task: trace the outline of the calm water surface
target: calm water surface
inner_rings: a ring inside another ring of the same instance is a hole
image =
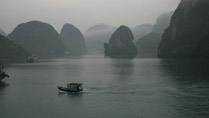
[[[4,69],[11,77],[0,82],[0,117],[3,118],[84,118],[209,118],[209,63],[201,60],[167,60],[148,58],[122,59],[116,59],[104,58],[103,55],[87,55],[83,57],[45,60],[41,60],[37,63],[10,64]],[[71,94],[60,92],[55,88],[58,86],[65,86],[69,82],[80,82],[84,84],[84,92],[80,94]]]

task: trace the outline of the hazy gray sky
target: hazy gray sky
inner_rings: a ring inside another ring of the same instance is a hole
[[[157,17],[161,14],[165,12],[175,10],[180,1],[181,0],[0,0],[0,28],[6,32],[6,33],[10,33],[18,24],[26,22],[33,20],[37,20],[49,23],[59,32],[64,23],[70,23],[74,25],[83,31],[85,31],[88,27],[99,23],[103,23],[115,26],[119,26],[122,24],[131,27],[146,23],[151,23],[151,24],[155,23]]]

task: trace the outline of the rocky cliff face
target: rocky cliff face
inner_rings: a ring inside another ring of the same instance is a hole
[[[132,32],[128,27],[124,26],[120,26],[113,34],[110,39],[109,42],[104,44],[105,51],[105,55],[108,56],[133,56],[137,55],[137,50],[135,46],[132,41],[134,40],[134,38]]]
[[[80,30],[71,24],[65,24],[62,29],[60,35],[62,37],[65,48],[67,53],[69,53],[69,55],[81,55],[86,53],[87,51],[85,44],[85,42],[84,37]]]
[[[32,22],[23,23],[19,25],[14,29],[12,33],[8,35],[8,38],[15,42],[21,46],[29,52],[29,53],[38,55],[42,58],[55,57],[64,55],[64,48],[61,37],[59,35],[54,28],[50,25],[49,24],[37,21],[30,21]]]
[[[159,46],[158,55],[160,57],[209,57],[209,32],[209,1],[207,0],[182,0],[172,17],[170,25],[163,35],[161,42]]]
[[[3,60],[8,60],[6,61],[20,59],[26,60],[28,55],[29,55],[23,48],[13,42],[9,40],[5,37],[1,35],[0,36],[0,61]]]
[[[191,9],[197,5],[197,3],[201,1],[202,0],[183,0],[181,1],[183,8],[184,6],[184,8],[183,12],[185,16],[188,14]]]

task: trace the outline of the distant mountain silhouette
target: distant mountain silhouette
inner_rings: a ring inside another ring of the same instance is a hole
[[[137,47],[139,55],[146,55],[153,56],[157,56],[157,52],[158,48],[161,38],[161,36],[165,29],[169,26],[170,22],[171,14],[172,16],[173,12],[168,12],[166,13],[165,13],[159,16],[157,20],[156,24],[154,24],[152,29],[151,29],[152,31],[143,37],[139,38],[136,42]]]
[[[88,28],[87,31],[90,31],[88,32],[93,31],[104,30],[108,30],[113,28],[115,27],[111,26],[101,23],[102,24],[98,24]]]
[[[168,27],[170,23],[171,16],[172,16],[174,12],[172,11],[170,12],[168,12],[161,15],[157,18],[157,20],[156,24],[153,25],[153,27],[152,32],[156,32],[162,35],[164,32],[167,27],[168,29]]]
[[[13,30],[11,34],[8,35],[8,38],[15,42],[27,50],[29,53],[38,55],[42,58],[55,57],[64,55],[64,48],[61,37],[59,35],[55,29],[50,25],[49,24],[38,21],[30,21],[32,22],[23,23],[19,25]]]
[[[150,24],[143,24],[138,26],[137,26],[133,29],[132,30],[134,35],[134,39],[137,40],[140,38],[141,38],[152,32],[152,28],[154,27]]]
[[[104,51],[103,46],[104,43],[108,41],[113,33],[116,29],[116,27],[111,26],[104,24],[97,24],[97,25],[90,27],[85,33],[86,45],[89,51],[92,52],[90,51],[97,52],[102,52]]]
[[[105,51],[105,55],[108,56],[114,57],[117,56],[133,56],[137,55],[137,50],[133,42],[132,42],[134,39],[134,37],[131,30],[128,27],[124,26],[120,26],[113,34],[110,39],[109,42],[104,44]]]
[[[68,51],[69,55],[82,55],[86,53],[87,51],[85,44],[84,36],[83,35],[80,30],[71,24],[68,24],[68,23],[64,25],[61,31],[60,35],[63,40],[63,42],[67,53]]]

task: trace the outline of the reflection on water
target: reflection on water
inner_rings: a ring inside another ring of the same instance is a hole
[[[182,116],[192,118],[196,118],[205,117],[209,116],[209,111],[208,113],[209,105],[209,65],[208,61],[198,60],[184,59],[180,59],[182,60],[161,60],[161,65],[164,72],[168,75],[170,80],[175,84],[176,90],[173,94],[175,94],[175,101],[176,103],[174,107],[175,107],[177,112]]]
[[[0,90],[8,86],[9,86],[9,84],[4,82],[0,81]]]
[[[26,61],[27,60],[21,59],[9,59],[11,60],[7,59],[0,59],[0,65],[8,65],[12,63],[25,63]]]
[[[185,59],[173,60],[175,59],[172,59],[168,60],[161,60],[161,65],[166,72],[172,75],[179,76],[194,78],[198,79],[199,78],[203,78],[207,79],[209,76],[209,61],[205,60],[199,60]]]
[[[5,88],[9,86],[9,84],[4,82],[0,81],[0,100],[1,98],[1,97],[4,93]],[[0,102],[1,104],[1,99]],[[0,111],[0,113],[1,113],[1,112]]]
[[[118,60],[111,60],[111,63],[110,63],[112,67],[111,68],[113,74],[115,74],[119,75],[119,78],[129,78],[130,75],[132,75],[134,70],[133,71],[134,67],[133,60],[129,59],[125,59],[121,60],[117,59]]]
[[[68,97],[71,99],[80,99],[82,97],[83,93],[84,92],[76,93],[62,92],[58,92],[59,97],[67,96]]]
[[[114,56],[105,56],[105,58],[119,59],[133,59],[137,56],[135,55],[116,55]]]

